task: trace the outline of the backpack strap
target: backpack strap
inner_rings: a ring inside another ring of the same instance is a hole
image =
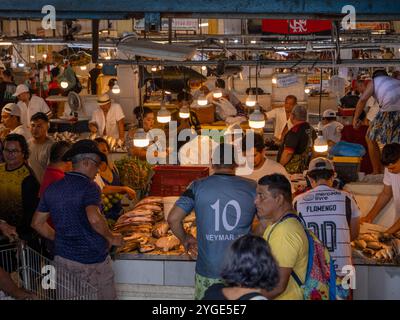
[[[300,215],[300,217],[296,214],[292,212],[289,212],[280,219],[272,228],[268,236],[267,241],[268,242],[273,231],[276,227],[278,225],[282,222],[286,220],[286,219],[293,218],[299,221],[302,225],[306,233],[308,239],[309,245],[309,252],[310,250],[310,237],[308,233],[306,228],[304,228],[304,221],[302,217]],[[302,282],[295,272],[292,269],[291,275],[299,286],[300,287],[302,287],[303,283]],[[310,267],[308,262],[307,271],[306,275],[307,273],[308,275],[308,268]],[[309,253],[309,258],[310,256],[310,251]]]

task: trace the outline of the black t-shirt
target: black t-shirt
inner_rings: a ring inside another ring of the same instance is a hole
[[[7,104],[9,103],[16,102],[16,97],[13,96],[16,90],[16,86],[14,83],[10,82],[1,82],[0,85],[0,110]]]
[[[226,287],[221,283],[217,283],[209,287],[206,291],[204,296],[202,300],[228,300],[224,295],[222,290]],[[238,299],[236,300],[250,300],[256,297],[262,297],[262,295],[258,292],[252,292],[246,294],[242,296]]]
[[[315,131],[308,122],[303,122],[296,125],[291,128],[285,136],[284,141],[280,147],[278,154],[278,163],[284,150],[285,149],[289,149],[295,153],[293,154],[303,154],[307,149],[309,147],[313,145],[313,141],[315,140],[317,136]]]

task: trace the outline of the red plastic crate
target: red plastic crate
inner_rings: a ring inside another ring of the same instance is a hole
[[[355,108],[344,108],[338,107],[338,115],[341,116],[354,116],[355,110]]]
[[[153,176],[149,196],[180,196],[186,189],[189,184],[193,181],[197,179],[209,176],[209,167],[181,166],[173,166],[167,165],[165,166],[157,166],[153,168],[154,172]]]

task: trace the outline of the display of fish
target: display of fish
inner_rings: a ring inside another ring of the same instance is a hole
[[[150,196],[141,200],[137,203],[135,207],[138,207],[144,204],[158,204],[163,203],[163,197],[151,196]]]
[[[159,222],[161,223],[157,223],[154,227],[152,234],[155,238],[160,238],[164,236],[168,233],[169,227],[168,223],[166,222]]]
[[[164,251],[169,251],[174,249],[180,246],[180,242],[179,239],[174,236],[167,236],[159,239],[155,242],[156,247],[161,249]]]

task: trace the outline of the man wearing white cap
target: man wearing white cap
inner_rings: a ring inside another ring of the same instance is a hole
[[[15,133],[24,136],[27,141],[33,137],[26,127],[21,124],[21,112],[19,107],[14,103],[10,103],[5,105],[1,113],[1,120],[4,125],[8,130],[3,131],[3,134],[10,134]]]
[[[351,252],[351,241],[357,238],[359,232],[360,210],[352,195],[344,191],[341,191],[333,188],[334,168],[332,162],[325,158],[320,157],[312,160],[310,163],[307,174],[313,189],[296,197],[293,202],[294,206],[296,210],[304,220],[306,227],[312,231],[324,244],[328,249],[334,261],[335,268],[338,274],[341,275],[343,266],[352,265]]]
[[[93,112],[91,120],[89,126],[91,132],[96,133],[100,136],[110,136],[119,139],[123,142],[125,141],[125,125],[124,120],[125,116],[122,109],[120,105],[111,101],[110,97],[106,94],[102,94],[97,100],[99,108]]]
[[[344,126],[340,122],[336,121],[336,113],[333,109],[328,109],[324,111],[322,118],[322,122],[323,126],[322,131],[323,136],[327,141],[329,146],[331,146],[335,144],[340,141],[341,137],[341,132]]]
[[[44,99],[35,95],[31,94],[28,87],[23,84],[17,86],[15,94],[14,95],[19,99],[18,105],[21,110],[21,123],[25,126],[29,128],[30,124],[30,120],[33,115],[39,112],[44,112],[49,118],[51,115],[51,111]]]

